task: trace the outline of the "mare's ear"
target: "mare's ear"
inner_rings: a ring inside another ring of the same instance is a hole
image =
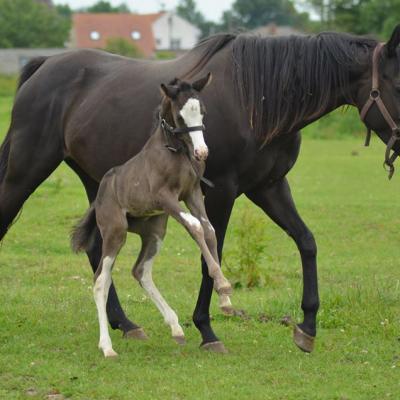
[[[171,99],[175,99],[178,93],[178,89],[176,86],[170,85],[161,84],[160,87],[161,93],[165,95],[167,97]]]
[[[199,92],[201,91],[207,86],[211,83],[212,79],[212,74],[210,73],[208,73],[205,77],[201,78],[193,83],[191,84],[192,88]]]
[[[396,49],[400,42],[400,24],[398,24],[394,29],[390,39],[386,44],[387,52],[388,57],[390,58],[395,56],[396,54]]]

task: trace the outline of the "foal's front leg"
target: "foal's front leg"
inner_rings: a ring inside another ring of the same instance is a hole
[[[160,203],[165,211],[183,225],[198,245],[207,264],[209,275],[214,281],[214,287],[219,295],[227,295],[231,294],[232,290],[230,283],[224,276],[218,263],[214,258],[209,249],[205,240],[203,227],[200,221],[191,214],[186,212],[180,205],[177,199],[172,198],[170,195],[160,196]]]
[[[215,261],[220,265],[220,261],[218,256],[217,245],[217,241],[214,229],[209,220],[206,212],[202,193],[200,185],[196,185],[196,186],[189,198],[187,199],[186,204],[190,211],[200,222],[202,226],[204,233],[204,237],[207,245]],[[219,293],[219,306],[225,314],[232,315],[234,311],[230,299],[229,295],[225,293]]]

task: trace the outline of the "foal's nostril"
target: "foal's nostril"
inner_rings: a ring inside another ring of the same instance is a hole
[[[208,150],[207,148],[204,148],[200,149],[195,149],[194,154],[197,159],[201,160],[205,160],[207,158],[208,154]]]

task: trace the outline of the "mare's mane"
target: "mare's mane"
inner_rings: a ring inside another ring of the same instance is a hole
[[[341,33],[325,32],[317,35],[303,36],[264,37],[248,34],[231,35],[225,34],[215,35],[200,42],[191,52],[199,54],[197,63],[191,68],[185,76],[195,73],[201,68],[224,47],[229,44],[232,51],[233,84],[243,107],[246,111],[254,134],[265,143],[281,133],[289,133],[304,121],[309,120],[326,110],[337,95],[342,97],[351,103],[353,100],[350,92],[351,74],[356,68],[370,61],[368,55],[378,42],[374,39]]]

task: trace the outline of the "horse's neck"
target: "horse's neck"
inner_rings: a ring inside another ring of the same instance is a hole
[[[351,98],[347,98],[343,96],[343,92],[341,87],[337,87],[332,90],[331,95],[331,100],[325,109],[318,112],[313,115],[308,119],[305,122],[299,129],[300,129],[328,114],[338,108],[344,106],[353,106],[357,107],[356,101],[358,96],[358,93],[361,82],[361,80],[369,70],[370,66],[367,61],[362,64],[355,60],[354,63],[354,68],[351,73],[352,78],[351,79],[350,86]]]

